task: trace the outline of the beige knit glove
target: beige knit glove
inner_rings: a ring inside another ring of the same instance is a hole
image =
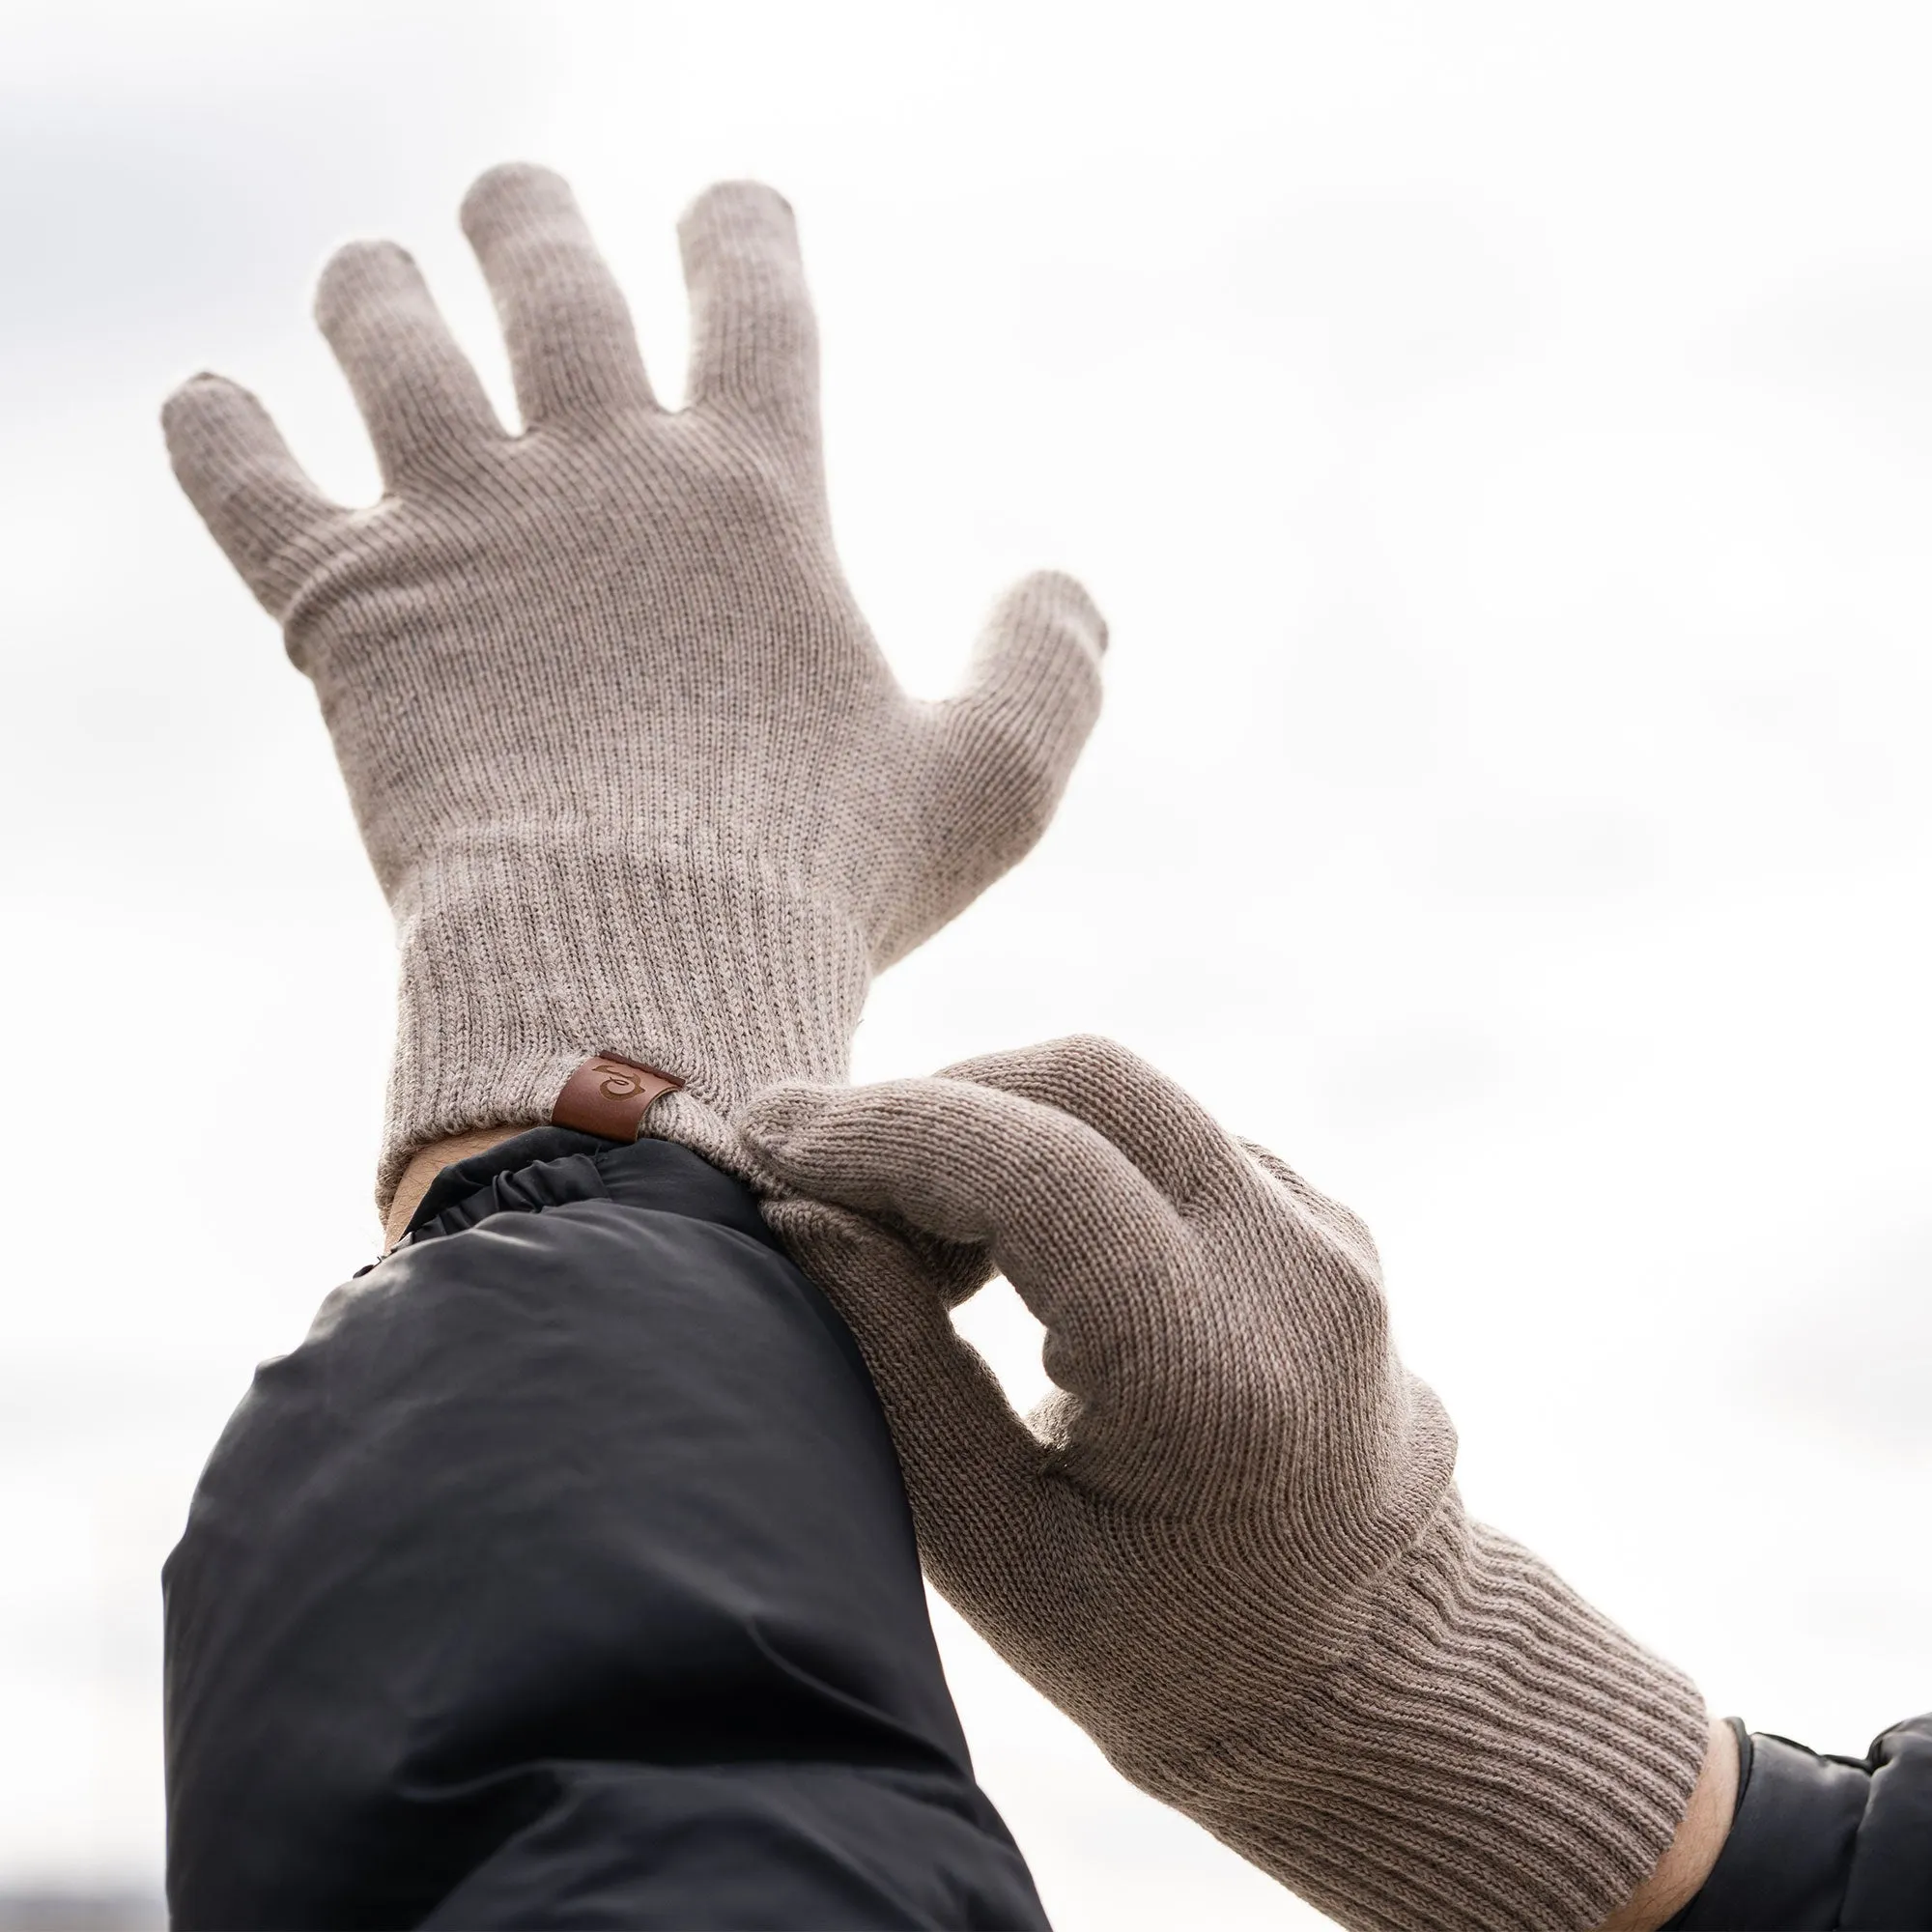
[[[415,1147],[469,1126],[543,1121],[570,1070],[601,1049],[666,1069],[689,1089],[658,1102],[649,1128],[741,1165],[729,1117],[746,1093],[786,1075],[839,1079],[870,977],[949,921],[1033,844],[1051,813],[1096,712],[1103,626],[1079,586],[1057,575],[1025,581],[996,610],[962,696],[925,704],[899,691],[845,584],[831,542],[820,456],[814,327],[787,205],[753,184],[712,188],[680,230],[695,319],[688,407],[669,413],[650,392],[624,301],[558,177],[517,165],[482,177],[462,213],[499,308],[526,430],[505,432],[406,253],[386,242],[349,245],[325,270],[316,313],[352,384],[380,458],[386,493],[374,508],[346,510],[318,494],[251,395],[218,377],[198,377],[169,400],[164,426],[181,482],[314,682],[371,858],[400,927],[399,1031],[378,1189],[384,1204]]]
[[[1012,1665],[1089,1731],[1120,1770],[1347,1925],[1425,1931],[1592,1927],[1630,1894],[1673,1839],[1706,1749],[1707,1722],[1695,1689],[1593,1610],[1530,1552],[1466,1517],[1452,1481],[1456,1435],[1436,1398],[1393,1354],[1375,1250],[1363,1225],[1264,1151],[1233,1140],[1167,1078],[1109,1041],[1073,1039],[967,1064],[941,1077],[856,1089],[783,1088],[753,1103],[744,1130],[802,1198],[768,1205],[767,1215],[853,1325],[893,1424],[927,1568],[939,1588]],[[1028,1424],[1011,1412],[985,1365],[952,1327],[946,1304],[976,1289],[990,1265],[1004,1272],[1046,1328],[1043,1362],[1059,1391]]]

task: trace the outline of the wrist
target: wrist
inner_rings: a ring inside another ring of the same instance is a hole
[[[481,1152],[524,1131],[531,1123],[484,1126],[440,1139],[417,1149],[404,1166],[384,1215],[384,1249],[387,1253],[400,1239],[432,1181],[445,1166]]]
[[[1665,1853],[1629,1900],[1598,1927],[1596,1932],[1658,1932],[1702,1890],[1728,1838],[1737,1808],[1740,1762],[1737,1731],[1728,1720],[1713,1720],[1705,1760],[1679,1829]]]

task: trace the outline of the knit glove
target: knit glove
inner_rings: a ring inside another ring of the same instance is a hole
[[[768,1204],[768,1217],[854,1327],[894,1429],[928,1573],[947,1597],[1014,1667],[1086,1729],[1120,1770],[1346,1925],[1435,1932],[1593,1926],[1631,1893],[1671,1842],[1706,1752],[1707,1721],[1694,1688],[1592,1609],[1529,1551],[1466,1517],[1452,1481],[1456,1435],[1438,1401],[1394,1355],[1374,1245],[1362,1224],[1263,1151],[1233,1139],[1169,1079],[1109,1041],[1073,1039],[969,1063],[939,1078],[835,1091],[792,1085],[756,1100],[744,1130],[801,1198]],[[995,1267],[1045,1325],[1044,1363],[1058,1392],[1023,1422],[947,1314]]]
[[[649,1128],[742,1168],[730,1118],[743,1095],[783,1076],[840,1079],[870,976],[942,926],[1030,847],[1048,820],[1097,710],[1103,625],[1076,583],[1048,574],[1018,584],[990,618],[963,696],[930,704],[899,691],[845,583],[831,540],[821,463],[814,326],[787,204],[766,187],[728,184],[700,197],[680,228],[695,327],[687,407],[667,412],[649,388],[625,303],[559,178],[518,165],[483,176],[462,212],[501,317],[525,430],[504,430],[406,253],[386,242],[346,246],[323,273],[316,314],[353,386],[381,462],[385,495],[373,508],[345,510],[317,492],[251,394],[215,376],[197,377],[171,398],[163,416],[177,476],[314,683],[372,863],[397,921],[401,953],[398,1031],[378,1189],[384,1206],[413,1149],[467,1127],[543,1121],[570,1071],[601,1050],[661,1068],[686,1087],[657,1103]]]

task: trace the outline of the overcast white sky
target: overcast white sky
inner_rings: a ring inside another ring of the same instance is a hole
[[[946,689],[995,589],[1037,563],[1079,571],[1113,620],[1108,708],[1057,826],[1026,867],[876,990],[858,1070],[877,1076],[1081,1027],[1124,1037],[1366,1216],[1381,1239],[1401,1340],[1461,1424],[1466,1493],[1754,1724],[1844,1751],[1932,1698],[1929,1114],[1932,640],[1932,14],[1917,4],[1267,5],[138,5],[10,0],[0,31],[0,454],[8,1207],[0,1419],[0,1885],[155,1883],[160,1861],[158,1572],[203,1458],[257,1358],[294,1344],[322,1293],[373,1252],[369,1183],[386,1043],[389,941],[306,685],[172,486],[154,417],[170,385],[208,365],[256,385],[327,485],[368,497],[374,465],[306,305],[332,244],[383,233],[412,246],[501,392],[499,350],[453,211],[481,166],[529,156],[569,173],[632,290],[662,387],[683,362],[674,214],[711,178],[757,173],[797,205],[824,327],[833,500],[851,579],[908,682]],[[1121,1783],[1083,1741],[942,1614],[941,1636],[982,1776],[1029,1855],[1061,1932],[1315,1922],[1226,1852]],[[1019,1387],[1039,1382],[1023,1321],[994,1300],[971,1318]],[[247,1097],[269,1055],[303,1070],[274,1120]]]

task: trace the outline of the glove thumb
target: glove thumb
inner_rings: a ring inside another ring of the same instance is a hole
[[[1001,598],[980,634],[963,690],[936,706],[932,830],[942,858],[940,901],[909,908],[905,930],[887,935],[881,966],[910,950],[1010,867],[1036,843],[1051,817],[1099,711],[1106,625],[1084,589],[1070,577],[1049,572],[1027,577]]]
[[[1050,1451],[1011,1408],[989,1366],[951,1323],[947,1301],[957,1296],[956,1270],[923,1261],[908,1244],[860,1214],[795,1197],[764,1205],[766,1217],[803,1271],[822,1290],[853,1332],[877,1391],[901,1465],[923,1561],[936,1585],[970,1618],[984,1604],[995,1577],[1013,1571],[1016,1546],[1036,1548],[1046,1499],[1036,1477]]]

